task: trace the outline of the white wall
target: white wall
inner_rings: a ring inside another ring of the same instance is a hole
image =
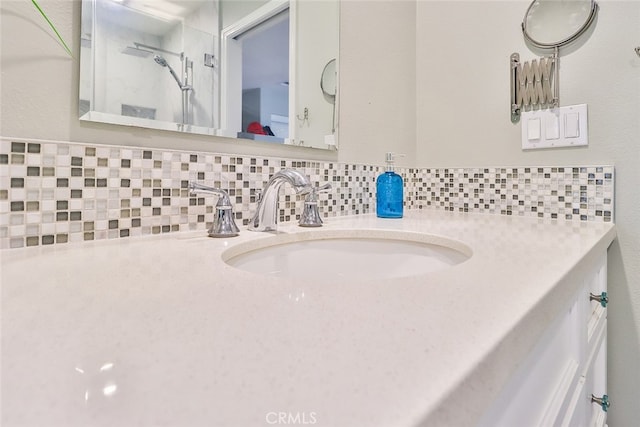
[[[245,0],[241,1],[231,0],[219,0],[221,15],[221,27],[224,28],[236,22],[241,18],[254,11],[266,4],[270,0]]]
[[[384,164],[384,153],[390,151],[405,153],[407,157],[398,159],[397,166],[416,166],[416,115],[415,111],[416,93],[415,87],[416,71],[416,2],[401,0],[376,0],[372,1],[342,0],[340,10],[339,117],[339,157],[341,161]]]
[[[519,129],[509,122],[508,58],[516,50],[525,59],[534,56],[523,43],[519,27],[527,2],[445,2],[389,0],[362,1],[343,0],[340,13],[340,161],[382,164],[384,152],[392,150],[409,154],[399,164],[427,166],[614,164],[616,168],[616,221],[619,237],[609,252],[610,311],[609,386],[612,403],[609,421],[611,427],[635,426],[640,418],[640,276],[640,111],[640,60],[632,50],[640,44],[640,1],[619,2],[600,0],[601,9],[593,36],[579,48],[561,58],[561,104],[588,102],[590,118],[590,144],[588,148],[523,153],[519,148]],[[259,152],[265,155],[310,159],[338,159],[336,153],[271,144],[81,122],[77,121],[79,62],[68,58],[28,0],[1,0],[1,42],[0,135],[7,136],[166,148],[171,147],[247,154]],[[78,56],[80,33],[80,1],[39,0]]]
[[[332,1],[304,1],[299,3],[295,9],[296,17],[295,22],[296,28],[296,62],[295,91],[295,114],[289,119],[296,124],[296,142],[309,146],[327,148],[324,141],[324,136],[332,134],[333,116],[333,104],[327,101],[321,90],[320,83],[322,72],[327,62],[337,57],[339,53],[339,3]],[[297,116],[303,117],[304,108],[308,108],[309,120],[305,122],[296,119]]]
[[[616,193],[615,220],[619,236],[609,252],[609,286],[611,301],[608,312],[609,324],[609,394],[612,404],[608,419],[610,427],[637,426],[640,419],[640,260],[640,84],[640,60],[633,48],[640,45],[640,2],[598,0],[600,9],[594,31],[575,48],[561,50],[560,69],[560,105],[587,103],[589,110],[589,146],[584,148],[545,150],[524,153],[520,147],[520,126],[510,123],[509,92],[509,58],[512,52],[519,52],[522,60],[534,59],[537,53],[527,49],[519,26],[529,1],[417,1],[416,53],[417,164],[433,166],[477,166],[614,164],[616,173]]]
[[[117,115],[121,115],[123,104],[147,108],[156,109],[156,120],[173,121],[173,116],[166,98],[177,89],[168,85],[175,85],[166,69],[162,69],[154,60],[152,56],[144,58],[122,53],[123,49],[128,46],[133,47],[135,42],[156,46],[160,44],[158,38],[136,30],[127,28],[105,20],[97,24],[94,31],[96,50],[95,71],[95,103],[93,107],[96,111]],[[82,54],[90,54],[90,49],[84,48]],[[176,66],[174,58],[171,66]],[[174,90],[163,90],[169,88]]]
[[[271,126],[271,115],[288,116],[289,110],[289,88],[279,85],[273,85],[261,88],[260,89],[260,118],[259,120],[261,124]],[[275,135],[279,137],[286,138],[289,137],[287,128],[287,133],[282,135]]]
[[[168,121],[175,123],[181,123],[183,118],[182,101],[182,92],[179,86],[171,74],[168,68],[162,67],[156,64],[158,66],[161,77],[162,86],[160,90],[163,94],[165,99],[165,103],[169,106],[170,117]],[[183,47],[183,33],[181,23],[176,23],[171,29],[163,34],[160,38],[160,42],[157,47],[176,53],[181,52]],[[182,81],[183,68],[183,64],[180,57],[165,53],[161,55],[171,66]]]

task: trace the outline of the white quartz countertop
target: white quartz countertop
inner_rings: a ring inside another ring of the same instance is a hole
[[[615,226],[605,223],[579,223],[425,210],[409,211],[402,220],[378,219],[373,214],[328,219],[319,231],[365,229],[411,231],[462,242],[474,252],[469,260],[450,268],[420,276],[381,280],[322,280],[323,272],[332,266],[317,264],[308,281],[258,276],[226,265],[220,254],[238,243],[273,237],[269,234],[244,231],[234,239],[212,239],[202,231],[87,243],[1,251],[2,367],[2,426],[243,426],[280,425],[362,426],[473,425],[575,290],[571,276],[584,274],[615,238]],[[313,232],[290,224],[281,224],[280,233]]]

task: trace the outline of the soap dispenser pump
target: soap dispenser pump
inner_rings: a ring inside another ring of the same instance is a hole
[[[386,170],[383,174],[379,175],[376,181],[376,216],[382,218],[403,218],[403,180],[401,176],[394,172],[395,153],[389,152],[386,155],[386,162],[387,166]]]

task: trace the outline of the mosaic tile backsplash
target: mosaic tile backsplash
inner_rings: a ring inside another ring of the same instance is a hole
[[[0,144],[0,248],[11,248],[128,237],[191,230],[206,230],[211,224],[216,197],[212,196],[190,196],[187,183],[195,181],[227,190],[232,200],[237,223],[246,226],[256,207],[256,190],[261,190],[272,174],[283,168],[298,168],[318,186],[331,181],[333,190],[321,194],[319,204],[322,215],[328,217],[375,212],[375,179],[384,170],[383,166],[295,160],[252,156],[40,141],[29,142],[1,139]],[[612,221],[614,177],[612,166],[558,167],[396,169],[405,179],[405,209],[443,209],[452,211],[540,217],[577,221]],[[303,207],[303,197],[298,197],[285,185],[280,197],[280,221],[296,220]]]

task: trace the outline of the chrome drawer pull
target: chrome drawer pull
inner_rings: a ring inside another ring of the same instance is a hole
[[[608,297],[607,292],[602,292],[601,295],[596,295],[592,293],[590,293],[590,301],[595,301],[599,302],[602,306],[606,308],[609,301]]]
[[[607,412],[610,405],[608,395],[603,395],[601,399],[596,397],[592,394],[591,398],[591,402],[600,405],[603,411]]]

